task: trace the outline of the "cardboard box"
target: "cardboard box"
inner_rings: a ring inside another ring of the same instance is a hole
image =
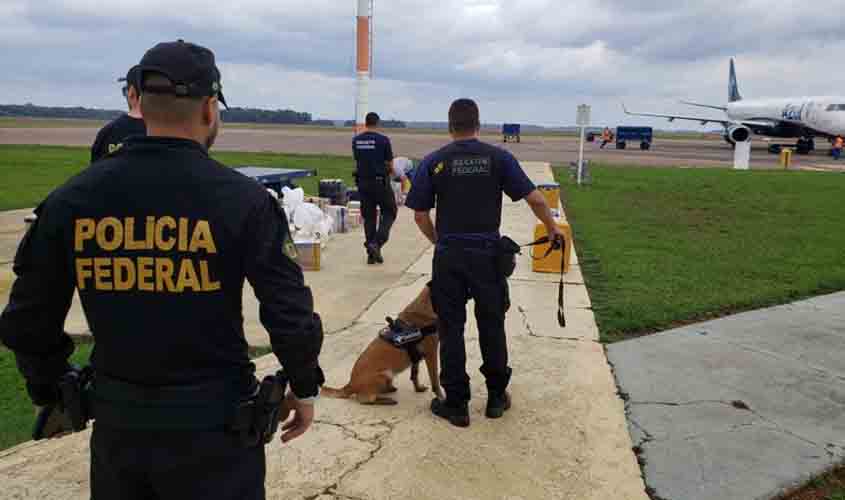
[[[326,214],[331,217],[333,222],[332,229],[333,233],[346,233],[348,229],[347,226],[347,219],[348,209],[344,206],[329,205],[325,210]]]
[[[297,262],[304,271],[319,271],[321,266],[321,242],[318,240],[302,240],[298,241],[294,241],[297,253]]]
[[[304,198],[304,202],[313,204],[318,206],[321,210],[325,211],[328,206],[330,206],[331,200],[327,198],[323,198],[317,197],[309,196]]]
[[[360,210],[353,209],[349,209],[346,214],[346,222],[347,230],[353,230],[359,228],[363,223],[363,219]]]

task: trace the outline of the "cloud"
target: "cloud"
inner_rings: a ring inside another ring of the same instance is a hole
[[[747,97],[793,94],[837,94],[845,87],[844,72],[830,71],[832,55],[845,53],[840,16],[827,14],[842,12],[842,0],[816,0],[813,10],[794,0],[776,2],[755,0],[677,2],[673,0],[428,0],[375,0],[375,59],[371,103],[385,116],[414,120],[443,120],[450,100],[462,96],[478,97],[485,120],[567,125],[573,123],[575,106],[583,101],[594,105],[594,119],[602,125],[625,121],[619,101],[641,109],[680,111],[677,100],[683,98],[722,104],[727,95],[727,58],[737,55],[741,89]],[[0,101],[118,108],[124,106],[115,80],[155,42],[182,38],[212,47],[224,73],[224,86],[233,104],[270,108],[289,107],[321,117],[343,119],[353,117],[355,1],[336,0],[246,0],[209,5],[206,0],[159,0],[110,2],[106,10],[100,0],[0,0],[0,64]]]

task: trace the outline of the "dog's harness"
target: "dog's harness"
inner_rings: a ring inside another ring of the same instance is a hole
[[[418,346],[425,338],[436,333],[437,329],[433,326],[420,329],[414,328],[399,320],[393,320],[387,317],[388,325],[379,332],[379,338],[387,342],[397,348],[405,350],[408,354],[413,364],[416,364],[424,358],[423,354],[419,351]]]

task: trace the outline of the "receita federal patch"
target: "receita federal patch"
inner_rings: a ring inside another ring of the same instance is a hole
[[[472,157],[468,158],[457,158],[452,161],[452,165],[451,172],[453,176],[487,176],[491,175],[491,158],[487,157]]]

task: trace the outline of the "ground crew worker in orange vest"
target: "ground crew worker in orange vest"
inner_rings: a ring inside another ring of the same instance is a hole
[[[843,147],[843,136],[838,136],[835,141],[832,152],[834,160],[838,160],[840,159]]]
[[[600,149],[603,149],[611,140],[611,133],[610,129],[606,127],[603,131],[602,134],[602,144],[600,145]]]

